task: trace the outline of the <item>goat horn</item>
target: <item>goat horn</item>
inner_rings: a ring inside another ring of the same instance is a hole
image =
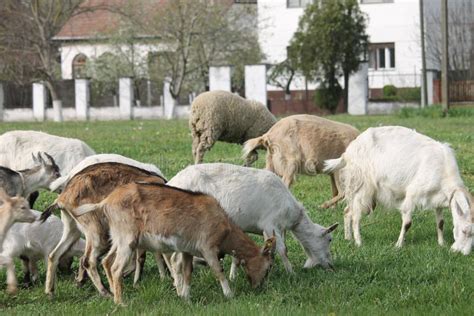
[[[333,224],[327,228],[326,229],[323,234],[324,235],[325,235],[332,232],[333,231],[338,227],[339,223],[335,223]]]

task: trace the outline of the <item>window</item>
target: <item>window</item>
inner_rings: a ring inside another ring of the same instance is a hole
[[[74,57],[72,64],[73,78],[84,78],[86,74],[86,68],[87,57],[83,54],[79,54]]]
[[[395,1],[391,0],[361,0],[361,4],[368,4],[385,3],[392,3]]]
[[[287,0],[287,8],[303,8],[313,3],[313,0]]]
[[[377,70],[378,69],[391,69],[395,68],[395,50],[394,43],[375,43],[373,44],[369,44],[369,68]]]

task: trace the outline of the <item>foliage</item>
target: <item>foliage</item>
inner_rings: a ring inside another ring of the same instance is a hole
[[[3,66],[2,72],[11,80],[23,83],[43,80],[50,91],[53,100],[59,100],[59,92],[55,84],[60,75],[59,42],[52,39],[59,32],[68,19],[76,15],[96,9],[104,5],[94,5],[86,8],[79,6],[84,0],[34,0],[30,1],[4,0],[0,2],[0,62]]]
[[[94,92],[100,95],[107,94],[117,95],[117,87],[119,79],[123,77],[130,77],[134,78],[134,87],[136,96],[140,95],[139,90],[139,79],[148,77],[148,60],[141,55],[139,45],[140,37],[142,33],[141,25],[132,23],[127,19],[122,20],[116,32],[107,34],[107,40],[104,42],[111,47],[111,50],[94,59],[88,60],[86,64],[86,76],[94,79],[91,82]]]
[[[349,75],[358,69],[362,56],[367,52],[368,38],[366,31],[366,17],[360,9],[357,0],[335,0],[321,2],[317,1],[313,4],[308,6],[300,19],[298,29],[291,40],[290,49],[295,53],[292,57],[297,68],[310,80],[322,82],[326,85],[335,86],[335,81],[343,75],[345,84],[345,105],[347,110],[348,83]],[[328,106],[334,109],[334,104]],[[336,99],[335,95],[331,98]]]
[[[147,28],[158,35],[162,43],[169,47],[159,52],[153,62],[153,78],[162,82],[166,76],[170,79],[170,93],[175,98],[179,95],[182,89],[187,86],[196,91],[203,91],[208,84],[208,71],[210,66],[230,64],[234,65],[234,77],[242,89],[243,65],[260,61],[262,57],[256,32],[256,22],[252,13],[222,1],[211,2],[207,1],[178,0],[168,2],[158,8],[155,18],[149,24]]]
[[[340,100],[342,92],[342,89],[337,80],[334,85],[330,85],[323,81],[320,86],[315,92],[314,96],[315,104],[323,108],[328,109],[332,112],[335,111]]]
[[[397,95],[397,88],[393,85],[385,85],[383,88],[383,95],[385,98],[388,97],[392,97]]]
[[[99,296],[89,280],[81,288],[74,285],[74,275],[59,275],[55,298],[50,299],[44,293],[45,266],[40,262],[40,281],[30,288],[21,288],[16,296],[6,294],[4,282],[0,291],[0,312],[6,315],[30,315],[34,314],[63,315],[131,314],[150,315],[204,315],[215,314],[238,315],[291,315],[318,314],[353,315],[446,314],[471,315],[474,289],[473,257],[450,253],[449,246],[453,242],[451,214],[445,209],[445,237],[447,246],[439,247],[436,241],[435,223],[433,211],[415,212],[412,227],[407,234],[405,247],[397,250],[394,245],[400,230],[400,212],[377,207],[376,211],[362,217],[361,231],[364,244],[360,248],[345,240],[342,227],[334,231],[332,249],[335,268],[334,273],[320,268],[303,269],[306,257],[303,250],[290,233],[287,233],[288,256],[294,267],[295,274],[287,274],[278,256],[267,280],[260,289],[252,290],[240,268],[236,281],[229,283],[236,296],[232,299],[226,299],[218,282],[207,267],[197,268],[193,273],[191,289],[191,303],[187,303],[178,298],[169,279],[160,280],[152,254],[148,255],[139,288],[134,288],[132,278],[125,278],[124,289],[126,307],[116,307],[112,300]],[[169,179],[188,165],[193,164],[188,124],[186,120],[141,121],[42,123],[1,123],[0,133],[13,129],[40,130],[58,135],[82,139],[98,152],[121,154],[138,160],[157,164]],[[454,149],[465,184],[470,191],[474,191],[474,116],[439,118],[383,116],[355,116],[337,115],[328,118],[353,125],[362,131],[369,127],[385,125],[402,125],[416,130],[440,141],[450,143]],[[327,226],[335,222],[342,223],[344,203],[329,211],[320,210],[318,206],[331,195],[329,176],[319,175],[311,177],[300,175],[291,190],[297,199],[303,203],[313,221]],[[241,146],[218,142],[206,156],[206,162],[227,162],[241,165]],[[54,194],[42,192],[36,208],[41,211],[56,198]],[[224,262],[224,270],[228,273],[231,263],[228,257]],[[17,261],[17,277],[22,278],[21,262]],[[265,159],[263,153],[256,166],[262,168]],[[5,269],[0,270],[0,280],[5,281]],[[254,237],[258,243],[262,245],[262,238]],[[74,260],[74,271],[78,266],[78,259]]]

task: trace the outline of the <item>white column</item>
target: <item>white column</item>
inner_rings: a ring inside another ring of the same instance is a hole
[[[358,71],[351,75],[349,79],[348,111],[349,114],[354,115],[366,115],[368,110],[368,63],[367,62],[360,64]]]
[[[267,106],[267,102],[266,73],[266,65],[245,65],[245,96],[247,99],[254,100],[261,102],[265,106]]]
[[[43,121],[46,119],[46,89],[43,83],[33,83],[33,115],[36,120]]]
[[[119,78],[119,101],[120,115],[122,119],[133,119],[133,101],[134,97],[133,92],[133,80],[130,78]]]
[[[227,66],[222,66],[218,67],[209,67],[209,91],[221,90],[231,92],[231,67]]]
[[[89,118],[90,99],[90,95],[89,80],[87,79],[75,79],[75,102],[76,116],[78,120],[88,120]]]
[[[52,101],[53,111],[53,121],[56,122],[61,122],[63,121],[62,104],[62,100],[54,100]]]
[[[4,117],[4,99],[5,101],[3,85],[0,81],[0,122],[3,121]]]
[[[166,119],[170,119],[174,118],[175,112],[175,106],[177,102],[172,96],[170,92],[170,78],[166,78],[164,82],[163,93],[164,113],[164,115]]]
[[[426,74],[427,82],[427,106],[432,105],[434,102],[434,87],[433,82],[435,74],[435,72],[433,71],[427,70]],[[422,96],[424,92],[423,89],[423,87],[424,85],[422,83]]]

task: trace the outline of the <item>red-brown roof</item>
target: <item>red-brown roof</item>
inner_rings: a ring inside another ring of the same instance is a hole
[[[56,40],[74,40],[89,39],[106,36],[106,34],[116,30],[120,22],[120,14],[118,11],[131,3],[134,6],[147,5],[154,9],[170,0],[85,0],[81,6],[81,10],[85,8],[95,8],[93,10],[78,14],[69,19],[60,31],[54,38]],[[216,0],[230,4],[234,3],[234,0]]]

